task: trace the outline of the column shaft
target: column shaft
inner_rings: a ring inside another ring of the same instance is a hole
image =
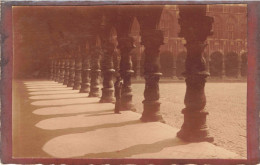
[[[126,36],[118,36],[118,47],[120,50],[121,55],[120,64],[120,70],[119,68],[120,77],[122,78],[123,82],[122,86],[121,97],[120,102],[121,100],[120,107],[121,105],[120,110],[135,110],[134,106],[132,102],[133,92],[132,94],[131,80],[131,76],[132,76],[134,72],[132,68],[132,62],[131,58],[130,51],[135,47],[133,38],[129,36],[128,37],[126,33]]]
[[[180,130],[177,134],[178,137],[184,140],[193,142],[206,141],[212,142],[214,139],[209,134],[207,125],[206,121],[206,117],[209,113],[205,110],[206,100],[205,92],[204,90],[206,79],[209,75],[206,68],[206,62],[203,56],[203,52],[206,46],[205,42],[207,37],[212,34],[211,30],[213,21],[213,18],[206,16],[206,5],[184,5],[179,7],[180,9],[180,15],[179,22],[181,29],[179,36],[184,38],[186,42],[185,46],[187,50],[187,55],[185,63],[185,72],[182,74],[185,76],[186,86],[186,91],[184,100],[185,108],[181,111],[184,115],[184,122]]]
[[[159,72],[160,68],[159,49],[161,44],[162,46],[163,42],[163,35],[162,31],[154,29],[150,29],[145,31],[141,31],[142,41],[142,43],[145,47],[144,73],[145,82],[144,99],[143,103],[144,109],[141,119],[141,120],[146,122],[149,121],[159,121],[164,122],[164,121],[160,112],[160,106],[161,102],[159,100],[160,97],[159,92],[159,80],[162,73]]]
[[[101,49],[99,48],[94,47],[91,51],[90,49],[91,63],[91,73],[90,71],[91,81],[89,97],[97,97],[99,96],[99,92],[100,76],[100,71],[101,73],[100,66],[100,61]]]
[[[82,58],[82,67],[81,74],[82,80],[81,84],[80,93],[88,93],[90,90],[90,66],[89,55],[89,51],[87,54],[86,49],[86,45],[84,44],[80,46],[80,51]]]
[[[57,82],[62,83],[64,82],[65,66],[65,60],[63,57],[60,61],[60,72],[59,81]]]
[[[70,59],[70,67],[69,74],[69,78],[67,86],[69,87],[73,87],[74,85],[75,70],[75,59],[73,55]]]
[[[65,69],[64,80],[63,85],[67,85],[69,80],[69,76],[70,64],[70,60],[71,59],[67,58],[65,60]]]
[[[59,82],[60,74],[60,58],[58,58],[56,64],[56,77],[55,82]]]
[[[108,37],[106,38],[102,38],[101,41],[103,51],[102,66],[103,82],[102,95],[100,101],[100,102],[104,103],[109,102],[113,102],[115,101],[114,94],[114,89],[113,76],[115,71],[113,68],[113,57],[112,55],[114,51],[115,45],[110,42]]]

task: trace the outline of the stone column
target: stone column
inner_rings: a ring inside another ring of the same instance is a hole
[[[53,57],[50,57],[49,60],[49,80],[52,80],[53,78],[53,72],[54,68],[53,70],[53,64],[54,62]]]
[[[143,103],[144,109],[141,119],[141,120],[146,122],[149,121],[160,121],[164,122],[162,116],[160,112],[160,106],[161,102],[159,100],[160,97],[159,92],[159,80],[162,73],[159,72],[160,67],[159,50],[161,44],[162,46],[163,42],[163,34],[161,30],[153,29],[146,30],[141,32],[142,39],[142,43],[145,47],[145,51],[144,49],[145,54],[144,69],[145,87],[144,94],[144,99]]]
[[[178,49],[177,51],[178,48],[177,41],[173,40],[172,43],[173,46],[174,44],[174,48],[172,47],[171,46],[171,51],[173,54],[173,67],[172,70],[173,68],[173,73],[172,77],[174,80],[178,80],[177,73],[177,59]]]
[[[224,79],[226,78],[225,65],[225,55],[223,52],[222,59],[222,69],[221,78]]]
[[[74,85],[75,71],[75,53],[74,55],[75,51],[73,49],[72,53],[73,53],[71,56],[69,63],[70,63],[69,66],[70,70],[69,68],[69,78],[68,82],[67,87],[73,87]]]
[[[144,54],[145,52],[144,65],[144,70],[145,86],[144,95],[143,108],[144,108],[141,119],[144,122],[148,122],[159,121],[164,122],[164,121],[160,112],[160,106],[161,102],[159,100],[160,97],[159,92],[159,80],[162,73],[159,72],[160,68],[159,49],[163,42],[164,37],[162,31],[157,29],[163,7],[161,6],[156,6],[152,7],[148,7],[143,9],[142,8],[138,16],[138,20],[140,24],[141,34],[141,44],[145,46]]]
[[[77,47],[75,57],[75,76],[73,90],[79,90],[81,88],[81,84],[82,80],[81,75],[82,64],[82,60],[80,52],[80,47]]]
[[[102,103],[108,103],[115,102],[114,93],[114,88],[113,77],[115,70],[112,68],[114,68],[113,63],[113,53],[115,49],[115,44],[110,41],[110,37],[112,26],[110,25],[111,23],[109,18],[105,15],[104,15],[102,20],[101,27],[100,37],[101,41],[101,47],[103,52],[102,55],[101,68],[103,76],[103,82],[102,95],[100,101]]]
[[[65,82],[64,81],[65,69],[65,62],[64,55],[63,55],[60,60],[60,73],[58,82],[61,83]]]
[[[58,55],[56,62],[56,76],[54,81],[57,82],[59,82],[60,74],[60,58]]]
[[[135,110],[134,106],[132,102],[132,96],[133,96],[131,84],[131,76],[132,76],[134,72],[132,69],[132,62],[130,52],[135,46],[133,41],[134,41],[132,37],[131,37],[126,34],[127,35],[118,36],[118,47],[120,50],[121,56],[119,74],[120,72],[120,77],[122,78],[123,82],[122,86],[121,101],[120,106],[121,106],[120,110]]]
[[[57,70],[56,66],[57,60],[56,56],[54,56],[53,61],[53,75],[52,80],[55,81],[56,79],[56,78],[57,74],[56,76]]]
[[[211,142],[215,140],[209,134],[208,129],[206,121],[206,117],[208,113],[205,109],[206,102],[206,98],[204,90],[206,79],[209,75],[206,69],[206,63],[203,54],[204,48],[208,45],[205,42],[208,36],[212,34],[211,30],[212,28],[213,18],[206,15],[206,5],[184,5],[179,7],[180,11],[179,16],[180,14],[179,23],[181,28],[179,36],[184,38],[186,42],[185,46],[187,50],[187,56],[185,66],[185,72],[182,74],[185,76],[186,86],[186,92],[184,102],[186,107],[181,111],[184,115],[184,122],[180,130],[177,134],[178,137],[186,141],[196,142],[203,141],[207,141]]]
[[[238,54],[238,66],[237,70],[238,68],[237,74],[237,78],[241,78],[241,65],[242,61],[241,58],[241,54],[242,53]]]
[[[113,76],[115,71],[113,68],[113,56],[112,56],[114,49],[114,44],[110,43],[107,37],[106,39],[101,39],[103,52],[102,65],[103,83],[102,94],[100,102],[103,103],[114,102],[115,100],[114,95],[114,91]]]
[[[176,60],[177,58],[176,57],[177,55],[173,53],[173,61],[172,74],[172,79],[177,80],[178,78],[177,79],[177,75],[176,68],[177,70],[176,64]]]
[[[100,57],[102,53],[101,49],[100,47],[96,47],[96,39],[92,39],[94,40],[89,42],[90,50],[89,49],[91,64],[91,73],[90,71],[91,81],[90,88],[89,97],[99,97],[99,93],[100,75],[101,72],[100,67]]]
[[[70,60],[68,55],[65,60],[65,69],[64,80],[63,85],[68,85],[69,77],[69,75],[70,71],[69,73],[70,69]]]
[[[82,59],[82,69],[81,74],[82,80],[81,84],[80,93],[86,93],[90,92],[90,63],[89,52],[88,50],[88,54],[86,48],[86,44],[85,42],[80,45],[80,52]]]
[[[123,80],[120,103],[120,110],[135,110],[134,106],[132,102],[133,93],[132,92],[131,82],[131,78],[134,72],[132,68],[132,61],[130,51],[137,46],[134,45],[134,39],[131,35],[130,37],[131,27],[134,18],[132,12],[133,14],[133,11],[123,10],[118,10],[116,28],[117,32],[118,48],[120,51],[121,59],[120,57],[119,70],[120,76]]]

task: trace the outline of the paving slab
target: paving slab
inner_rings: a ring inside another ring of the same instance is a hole
[[[244,159],[241,156],[222,148],[207,142],[193,143],[186,142],[176,137],[177,129],[165,124],[158,122],[152,122],[144,123],[140,121],[141,114],[130,111],[124,111],[119,114],[114,114],[113,109],[115,104],[107,103],[98,103],[99,98],[91,98],[85,97],[76,90],[69,90],[61,84],[58,85],[51,81],[24,81],[26,82],[15,83],[17,91],[25,91],[28,95],[19,95],[20,93],[15,94],[18,101],[24,99],[29,100],[19,105],[16,105],[14,122],[15,129],[13,129],[14,137],[14,151],[16,157],[43,157],[66,158],[145,158],[154,159],[158,158],[163,159]],[[55,84],[55,88],[59,88],[57,93],[45,87],[49,85]],[[44,88],[33,88],[39,85],[44,85]],[[64,92],[64,99],[59,92]],[[68,91],[76,91],[72,93],[65,93]],[[32,87],[34,93],[32,97]],[[47,94],[46,92],[52,92]]]

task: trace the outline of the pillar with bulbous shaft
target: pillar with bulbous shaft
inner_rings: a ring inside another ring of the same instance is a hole
[[[67,85],[69,80],[69,75],[70,65],[70,61],[69,56],[66,56],[65,61],[65,69],[64,80],[63,85]]]
[[[177,134],[178,137],[186,141],[195,142],[203,141],[207,141],[211,142],[215,139],[209,135],[207,124],[206,121],[206,117],[208,113],[205,109],[206,102],[206,98],[204,90],[206,79],[209,75],[206,69],[206,63],[203,57],[203,53],[204,49],[207,45],[205,42],[208,36],[212,34],[211,30],[212,28],[213,18],[206,15],[206,5],[184,5],[179,7],[180,11],[179,16],[180,14],[179,23],[181,28],[179,36],[184,38],[186,42],[185,46],[187,50],[187,56],[185,66],[185,72],[182,74],[185,76],[186,86],[186,92],[184,102],[186,107],[181,111],[184,115],[184,122],[180,130]]]
[[[89,51],[88,54],[86,50],[86,46],[85,42],[80,45],[80,52],[82,59],[82,69],[81,74],[82,80],[81,84],[80,93],[88,93],[90,90],[90,77],[89,79],[90,71],[90,66],[89,55]]]
[[[79,47],[78,48],[76,51],[75,62],[75,74],[74,83],[73,90],[78,90],[80,89],[82,80],[81,75],[82,64],[82,60],[80,52]]]
[[[104,27],[103,36],[101,36],[101,46],[103,51],[102,66],[101,71],[102,69],[103,78],[103,82],[102,95],[100,101],[102,103],[104,103],[115,102],[114,93],[114,89],[113,76],[115,71],[113,68],[113,54],[115,47],[115,46],[109,39],[110,35],[110,31],[111,29]]]
[[[135,110],[132,100],[133,95],[132,91],[131,82],[131,78],[134,72],[132,68],[132,61],[130,51],[137,46],[134,45],[134,40],[132,36],[130,36],[132,22],[134,17],[131,15],[131,11],[128,11],[124,14],[123,11],[119,12],[116,26],[117,32],[118,48],[120,51],[121,59],[120,57],[120,62],[119,66],[120,66],[119,70],[120,76],[121,77],[123,81],[121,95],[120,104],[120,110]]]
[[[100,76],[100,71],[101,73],[100,66],[100,57],[102,53],[102,52],[101,48],[97,47],[93,47],[92,49],[90,45],[90,49],[91,63],[91,71],[90,75],[91,77],[91,81],[89,97],[97,97],[99,96],[99,92]]]
[[[238,69],[237,74],[237,78],[241,78],[241,62],[242,64],[241,54],[239,54],[238,57],[238,66],[237,71]]]
[[[161,75],[162,75],[159,70],[160,66],[159,51],[160,45],[164,44],[163,43],[163,34],[161,30],[151,29],[140,32],[142,33],[141,34],[142,38],[142,43],[145,47],[144,53],[145,51],[144,72],[145,84],[144,99],[143,104],[144,110],[142,115],[141,120],[146,122],[149,121],[159,121],[164,122],[164,121],[160,112],[160,104],[161,104],[159,100],[160,97],[159,92],[159,80]]]
[[[58,55],[56,62],[56,75],[54,81],[57,82],[59,81],[60,75],[60,58]]]
[[[67,87],[73,87],[74,85],[75,71],[75,54],[72,54],[70,58],[69,65],[69,78],[68,82]],[[71,52],[76,53],[74,51]]]
[[[52,80],[53,78],[53,62],[54,64],[53,60],[54,62],[53,57],[50,57],[49,60],[49,80]]]
[[[57,73],[56,66],[57,60],[55,55],[54,57],[53,60],[53,75],[52,80],[55,81],[56,77],[56,71]]]
[[[173,60],[172,73],[172,79],[177,80],[178,78],[177,79],[177,75],[176,68],[177,70],[176,62],[177,58],[175,53],[173,56]]]
[[[144,71],[145,85],[144,96],[143,107],[144,109],[142,114],[141,121],[146,122],[150,122],[159,121],[164,122],[164,121],[160,112],[160,106],[161,102],[159,100],[160,97],[159,92],[159,80],[161,75],[160,71],[160,66],[159,49],[163,42],[163,32],[157,29],[163,7],[161,6],[155,6],[144,9],[144,13],[141,14],[139,18],[141,33],[141,44],[145,46],[144,54],[145,52],[144,65]]]
[[[65,55],[61,56],[60,63],[60,73],[58,81],[59,83],[63,83],[64,82],[65,68],[65,61],[64,56]]]
[[[223,54],[222,57],[222,66],[221,77],[222,79],[226,78],[225,65],[225,54]]]

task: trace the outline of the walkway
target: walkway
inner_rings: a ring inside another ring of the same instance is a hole
[[[13,86],[13,157],[25,157],[48,158],[52,157],[63,158],[157,158],[180,159],[209,159],[213,158],[232,159],[240,159],[243,157],[207,142],[195,143],[186,143],[176,137],[177,129],[165,124],[157,122],[145,123],[139,122],[140,114],[129,111],[121,112],[121,114],[113,114],[114,105],[109,103],[98,103],[99,98],[87,98],[88,94],[78,93],[78,90],[74,90],[56,82],[50,81],[30,80],[32,81],[14,81]]]

